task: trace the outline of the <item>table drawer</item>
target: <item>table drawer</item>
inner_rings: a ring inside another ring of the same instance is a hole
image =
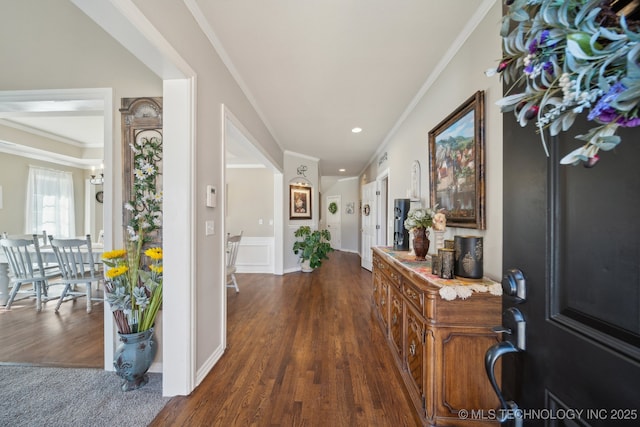
[[[406,298],[418,311],[422,316],[425,316],[424,303],[425,305],[425,296],[424,291],[419,288],[409,281],[405,280],[403,284],[403,293]]]

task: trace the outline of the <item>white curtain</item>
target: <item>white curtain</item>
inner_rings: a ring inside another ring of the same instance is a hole
[[[73,181],[72,172],[59,171],[34,166],[30,166],[29,171],[26,202],[26,234],[39,234],[46,230],[48,235],[64,238],[75,237],[75,215]]]

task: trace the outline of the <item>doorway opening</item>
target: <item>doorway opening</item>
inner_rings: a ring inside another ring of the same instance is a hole
[[[236,262],[237,273],[262,273],[283,274],[282,238],[283,222],[283,175],[274,163],[259,148],[258,142],[242,124],[227,108],[223,106],[224,116],[224,177],[225,187],[222,192],[225,209],[224,233],[238,234],[242,232],[242,239]]]
[[[96,248],[112,246],[113,202],[112,197],[113,119],[112,90],[107,88],[87,88],[85,89],[2,91],[0,96],[0,163],[8,162],[7,167],[0,168],[11,176],[0,177],[0,181],[12,182],[11,189],[5,186],[5,200],[13,200],[3,205],[3,230],[10,234],[20,235],[31,234],[25,227],[26,170],[33,164],[51,169],[69,171],[74,178],[75,235],[90,234]],[[14,345],[0,356],[2,362],[26,362],[50,366],[106,367],[112,364],[112,348],[103,345],[105,333],[112,331],[112,319],[110,311],[101,309],[102,316],[95,310],[91,321],[94,325],[87,336],[86,326],[77,327],[86,340],[99,349],[86,358],[70,361],[64,352],[29,348],[16,349]],[[0,327],[3,331],[15,331],[35,313],[30,313],[32,300],[22,300],[23,308],[13,303],[11,315],[0,317],[0,324],[11,321],[10,316],[17,323],[11,328]],[[62,304],[63,321],[73,322],[75,317],[86,316],[84,309],[75,310],[75,305],[83,305],[83,301]],[[65,340],[75,339],[65,332],[58,341],[49,335],[42,342],[56,342],[63,347]],[[8,266],[0,261],[0,281],[7,281]],[[92,170],[102,166],[103,180],[91,180]],[[24,329],[26,334],[39,328],[32,325]],[[29,311],[21,321],[18,309]],[[57,300],[51,300],[43,309],[53,312],[47,305],[56,304]],[[48,316],[44,313],[38,320],[46,321]],[[57,287],[52,287],[52,297]],[[2,342],[18,342],[14,339]],[[9,283],[0,283],[1,288]],[[41,330],[48,330],[45,324]],[[39,342],[36,338],[29,341]]]

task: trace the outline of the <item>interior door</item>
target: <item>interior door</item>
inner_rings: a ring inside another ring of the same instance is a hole
[[[330,231],[331,237],[331,245],[333,249],[340,250],[341,248],[341,215],[342,211],[341,204],[341,198],[340,194],[335,196],[328,196],[326,200],[327,204],[325,205],[330,208],[331,203],[335,203],[337,208],[336,212],[332,212],[328,209],[326,209],[326,228]]]
[[[502,335],[508,341],[518,330],[524,337],[521,348],[503,353],[502,377],[505,400],[513,400],[520,410],[511,411],[507,424],[542,425],[638,425],[640,406],[640,226],[640,170],[638,166],[640,129],[621,131],[623,141],[615,151],[600,153],[601,161],[593,168],[559,165],[559,159],[581,144],[573,136],[586,133],[591,124],[577,123],[567,134],[548,140],[551,156],[545,156],[539,137],[531,125],[522,129],[510,115],[504,115],[504,191],[503,266],[507,271],[502,286],[524,282],[526,289],[519,298],[505,295],[503,301],[504,309],[517,310],[522,314],[523,324],[507,319],[512,333]],[[517,269],[524,275],[519,279]]]
[[[362,198],[361,221],[362,226],[361,233],[361,266],[370,271],[372,270],[372,252],[371,248],[375,245],[376,239],[376,181],[363,185],[361,189]]]
[[[389,245],[389,237],[393,232],[393,225],[389,223],[387,215],[389,210],[388,189],[388,174],[377,179],[379,196],[378,197],[377,211],[378,215],[377,239],[376,244],[378,245],[385,246]]]

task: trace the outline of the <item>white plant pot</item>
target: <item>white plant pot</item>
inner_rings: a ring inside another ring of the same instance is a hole
[[[302,272],[306,272],[308,273],[313,271],[314,269],[310,267],[310,260],[306,259],[308,260],[302,260],[301,263],[301,270]]]

